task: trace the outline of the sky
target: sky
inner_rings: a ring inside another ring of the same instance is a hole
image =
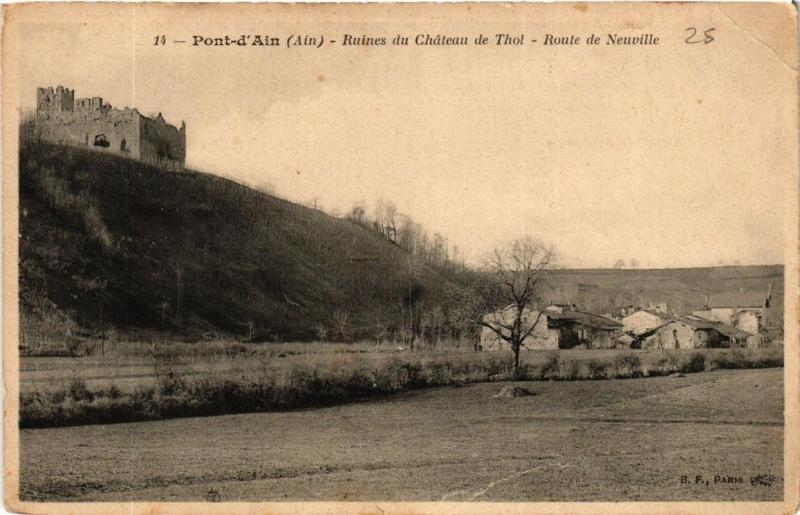
[[[492,28],[458,12],[446,17],[392,18],[377,14],[367,23],[355,23],[335,11],[301,28],[288,11],[265,11],[263,16],[211,9],[191,10],[191,16],[168,17],[163,9],[120,8],[114,16],[63,16],[29,26],[24,57],[20,59],[20,106],[33,109],[36,87],[62,85],[76,89],[76,97],[101,96],[116,107],[135,106],[146,116],[161,112],[169,123],[187,123],[187,166],[274,191],[277,195],[300,203],[315,200],[324,210],[343,213],[356,203],[386,198],[432,233],[438,230],[474,264],[502,242],[529,235],[555,245],[566,267],[611,267],[619,258],[646,268],[783,263],[786,221],[796,177],[786,166],[785,149],[792,144],[792,114],[785,106],[794,78],[776,52],[779,43],[763,44],[743,36],[733,22],[717,19],[718,44],[701,49],[684,45],[683,29],[648,11],[626,19],[617,10],[590,17],[564,7],[562,16],[501,16]],[[493,33],[591,33],[614,17],[630,33],[659,33],[663,44],[650,48],[525,47],[447,48],[416,47],[348,48],[335,45],[318,49],[203,48],[172,44],[153,46],[154,34],[190,40],[192,35],[313,33],[329,35],[460,34]]]

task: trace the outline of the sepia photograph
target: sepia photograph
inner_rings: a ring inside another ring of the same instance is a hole
[[[3,6],[3,288],[5,505],[19,513],[256,513],[531,513],[535,512],[790,513],[798,506],[798,191],[797,18],[794,4],[644,3],[633,4],[248,4],[44,3]]]

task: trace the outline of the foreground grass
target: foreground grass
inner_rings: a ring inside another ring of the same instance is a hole
[[[518,383],[536,394],[512,399],[493,399],[501,383],[415,390],[364,402],[345,403],[323,409],[296,410],[120,424],[20,430],[20,494],[25,501],[174,502],[220,500],[224,502],[295,501],[729,501],[779,500],[783,498],[783,368],[750,370],[719,370],[676,378],[662,377],[616,380]],[[680,478],[688,472],[711,479],[718,474],[744,475],[745,484],[681,484]],[[778,480],[770,487],[750,484],[751,476],[772,473]]]
[[[89,389],[81,378],[73,378],[64,388],[45,393],[35,391],[21,394],[19,427],[40,427],[139,421],[167,418],[295,409],[304,407],[328,405],[426,387],[510,380],[584,380],[632,378],[696,372],[725,368],[756,368],[783,366],[783,348],[763,349],[714,349],[689,351],[645,352],[624,351],[595,354],[587,352],[552,351],[527,353],[519,375],[514,378],[509,352],[466,353],[424,358],[413,354],[389,356],[381,360],[343,364],[332,363],[326,367],[299,365],[278,376],[272,369],[188,380],[171,372],[157,376],[157,387],[138,387],[132,392],[122,392],[113,384],[107,388]]]

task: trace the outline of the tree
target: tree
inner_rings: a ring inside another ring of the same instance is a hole
[[[343,310],[335,310],[331,318],[337,336],[340,340],[345,342],[350,340],[350,316],[348,312]]]
[[[616,269],[624,269],[625,267],[625,263],[623,259],[618,259],[614,264],[613,268]]]
[[[527,314],[539,304],[546,271],[554,268],[556,257],[554,248],[530,237],[525,237],[514,241],[504,247],[495,249],[493,254],[486,264],[487,271],[493,283],[484,294],[492,313],[497,313],[498,308],[503,310],[501,316],[485,317],[478,320],[478,324],[491,330],[501,339],[510,344],[513,355],[513,368],[515,377],[519,374],[520,350],[523,342],[534,330],[543,319],[542,312],[538,309],[534,320],[528,320]]]
[[[357,224],[362,225],[366,225],[366,212],[363,201],[357,201],[353,206],[347,213],[346,218],[352,221]]]
[[[434,348],[438,348],[441,338],[442,329],[446,321],[445,314],[440,305],[436,305],[429,311],[429,326],[432,331],[434,339]]]
[[[393,242],[397,240],[397,225],[398,211],[394,203],[389,200],[379,198],[376,202],[374,209],[374,217],[373,222],[375,231],[381,234],[389,240]]]

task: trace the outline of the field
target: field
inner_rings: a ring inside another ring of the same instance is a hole
[[[238,349],[237,353],[221,357],[197,356],[186,352],[198,350],[190,346],[173,347],[183,355],[154,358],[150,365],[143,362],[88,361],[74,358],[50,360],[38,365],[35,357],[23,363],[19,426],[24,428],[131,422],[181,417],[219,415],[318,407],[379,397],[422,388],[515,380],[553,380],[562,381],[633,378],[726,369],[782,367],[783,347],[756,349],[709,349],[657,351],[605,350],[525,351],[519,371],[512,369],[510,352],[388,352],[384,349],[359,353],[357,347],[344,349],[336,344],[298,345],[291,356],[285,350],[276,355],[272,346],[256,346],[257,351],[234,343],[214,349]]]
[[[91,389],[107,388],[113,385],[126,393],[138,387],[157,387],[159,377],[171,372],[187,379],[203,377],[226,377],[256,372],[277,377],[284,376],[297,367],[321,370],[326,369],[349,369],[374,365],[391,359],[438,360],[445,359],[464,362],[495,358],[511,360],[509,352],[493,353],[447,349],[410,352],[401,346],[389,344],[293,343],[247,344],[231,342],[220,342],[212,345],[176,343],[163,347],[157,356],[148,353],[149,347],[123,343],[109,350],[108,356],[62,357],[58,356],[32,357],[24,356],[20,358],[20,388],[23,393],[44,392],[65,388],[70,379],[79,378]],[[577,360],[610,358],[622,354],[620,350],[596,350],[574,349],[557,353]],[[522,351],[522,365],[538,363],[553,353],[545,351]],[[656,359],[660,355],[655,351],[638,351],[633,353],[645,361]],[[686,351],[669,351],[668,355],[686,355]],[[729,351],[700,351],[706,354],[723,354]]]
[[[21,494],[25,500],[177,501],[198,500],[417,500],[421,501],[672,500],[781,500],[783,493],[783,368],[756,370],[720,370],[670,377],[593,381],[544,381],[516,383],[533,391],[535,396],[494,399],[502,384],[492,383],[415,390],[380,399],[314,409],[120,424],[20,430]]]
[[[294,343],[246,344],[232,342],[197,343],[191,344],[175,343],[162,346],[155,357],[150,352],[150,346],[126,342],[122,342],[108,349],[107,356],[102,358],[97,351],[92,356],[78,357],[21,357],[21,391],[47,391],[60,388],[74,376],[84,380],[89,388],[100,388],[114,385],[125,391],[131,391],[137,386],[157,386],[157,375],[171,371],[183,377],[225,375],[257,370],[267,370],[275,374],[283,374],[295,366],[304,365],[313,367],[350,364],[360,361],[373,361],[400,354],[397,345],[380,344]],[[445,351],[424,353],[428,356],[444,355]]]

